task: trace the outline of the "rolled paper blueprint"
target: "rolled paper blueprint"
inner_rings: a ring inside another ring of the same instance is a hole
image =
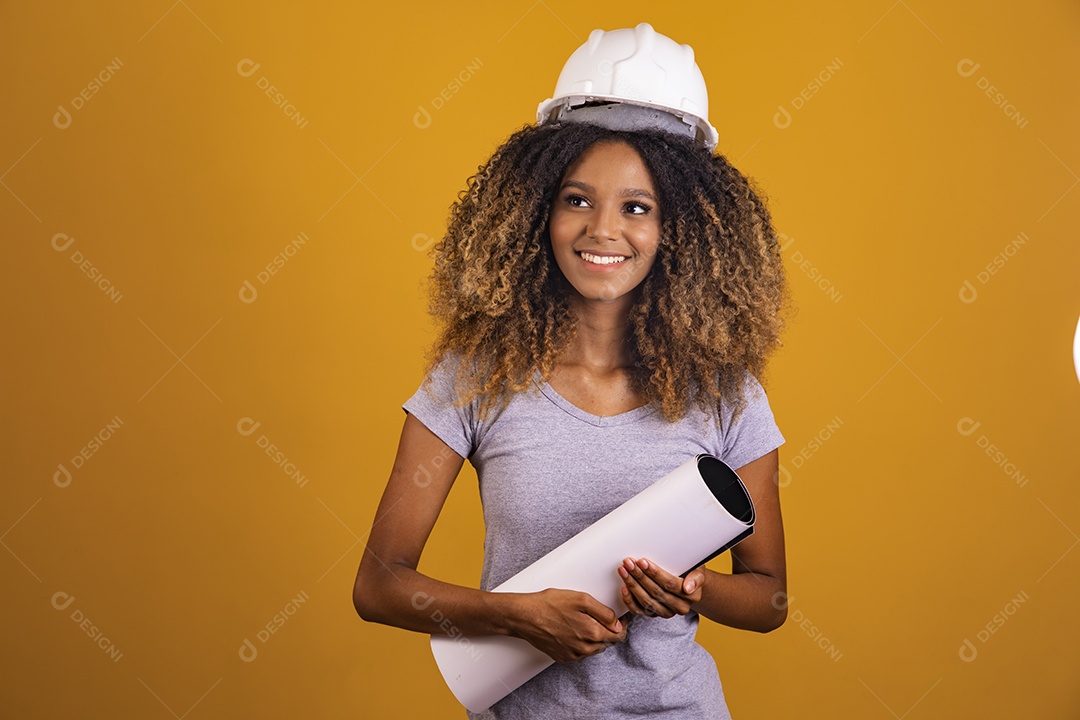
[[[735,545],[753,532],[754,510],[750,496],[736,473],[723,462],[704,453],[691,459],[497,587],[491,592],[529,593],[554,588],[583,591],[622,615],[627,611],[621,597],[622,580],[616,571],[625,557],[646,557],[671,573],[683,575]],[[459,702],[474,713],[485,710],[555,662],[549,656],[519,637],[432,635],[431,648],[444,679]]]

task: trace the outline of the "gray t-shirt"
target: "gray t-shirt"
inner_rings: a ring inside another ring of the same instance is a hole
[[[486,528],[481,590],[495,587],[699,453],[713,454],[736,470],[784,443],[761,385],[748,373],[743,388],[749,403],[733,424],[731,408],[721,407],[721,426],[694,405],[681,421],[669,423],[651,405],[603,418],[577,408],[539,378],[528,392],[519,393],[480,423],[477,413],[478,401],[464,407],[455,407],[453,362],[446,360],[402,407],[476,468]],[[693,613],[668,619],[626,615],[627,640],[581,661],[554,664],[483,713],[468,713],[473,720],[516,718],[586,719],[609,720],[645,716],[675,720],[730,718],[715,663],[707,651],[695,641],[699,615]]]

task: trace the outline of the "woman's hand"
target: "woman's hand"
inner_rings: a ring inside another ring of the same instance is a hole
[[[519,608],[515,615],[519,618],[513,633],[559,662],[571,661],[598,654],[612,645],[625,639],[627,630],[615,611],[600,602],[587,593],[561,589],[549,589],[538,592],[521,595]]]
[[[687,574],[686,579],[676,576],[643,558],[625,558],[618,570],[623,579],[622,598],[631,613],[648,617],[670,618],[677,614],[682,615],[688,614],[694,604],[701,600],[705,573],[704,568],[698,568]]]

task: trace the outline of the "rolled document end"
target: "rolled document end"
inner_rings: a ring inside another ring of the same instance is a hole
[[[726,464],[710,455],[703,454],[696,457],[698,470],[706,485],[714,497],[731,517],[746,524],[745,529],[681,575],[682,577],[726,551],[753,533],[753,525],[756,518],[754,508],[749,494],[737,473]]]
[[[621,598],[622,581],[616,572],[624,557],[646,557],[669,571],[683,576],[752,534],[755,515],[751,498],[737,474],[722,461],[704,454],[691,459],[491,591],[525,593],[556,587],[586,592],[621,615],[627,612]],[[441,673],[457,700],[471,712],[483,712],[552,664],[552,659],[523,639],[503,636],[463,637],[432,635],[431,648]]]
[[[458,701],[471,712],[479,713],[489,708],[518,687],[537,675],[554,662],[552,658],[523,639],[504,636],[450,637],[433,634],[431,641],[433,655],[447,685]]]

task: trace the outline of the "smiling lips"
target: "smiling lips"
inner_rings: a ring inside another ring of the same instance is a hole
[[[585,262],[597,265],[609,265],[621,263],[627,259],[627,256],[615,255],[598,255],[583,251],[577,253]]]

